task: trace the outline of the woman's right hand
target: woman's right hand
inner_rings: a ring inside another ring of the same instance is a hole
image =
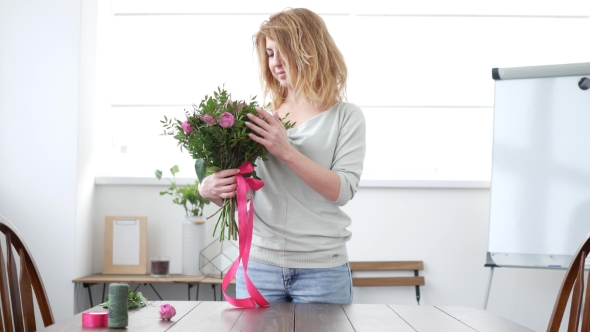
[[[236,196],[237,184],[235,175],[239,173],[239,169],[227,169],[212,174],[204,178],[200,184],[198,190],[202,197],[220,206],[222,205],[222,199],[227,199]]]

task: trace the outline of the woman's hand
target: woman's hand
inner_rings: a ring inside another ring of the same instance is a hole
[[[227,199],[236,196],[237,184],[235,175],[239,173],[239,169],[227,169],[212,174],[204,178],[200,184],[198,190],[202,197],[213,202],[219,206],[223,205],[222,199]]]
[[[276,111],[271,114],[261,109],[257,109],[258,112],[263,119],[257,117],[252,114],[248,114],[248,117],[251,122],[246,122],[246,126],[254,132],[249,134],[250,138],[266,147],[269,153],[282,160],[285,160],[293,148],[290,143],[286,133],[286,129],[279,119],[278,112]]]

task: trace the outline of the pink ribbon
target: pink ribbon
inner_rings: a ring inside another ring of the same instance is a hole
[[[237,185],[237,195],[239,234],[239,256],[229,269],[222,282],[222,290],[227,301],[231,304],[237,307],[248,308],[259,306],[268,306],[269,304],[248,277],[247,270],[253,230],[253,218],[254,214],[253,199],[250,200],[250,205],[249,212],[246,208],[247,202],[247,193],[251,190],[256,191],[264,186],[263,181],[253,178],[244,178],[242,174],[248,174],[254,172],[254,167],[250,162],[245,162],[239,167],[240,173],[236,175]],[[236,275],[239,266],[240,260],[242,261],[245,285],[248,292],[251,297],[243,299],[236,299],[231,297],[226,294],[226,289]]]
[[[107,327],[108,325],[108,312],[87,312],[82,314],[82,327]]]

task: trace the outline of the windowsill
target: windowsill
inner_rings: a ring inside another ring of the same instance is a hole
[[[362,188],[453,188],[464,189],[477,188],[486,189],[490,188],[490,181],[460,180],[361,180],[359,187]],[[166,186],[170,183],[163,179],[158,181],[156,178],[140,177],[101,177],[95,177],[95,185],[136,185],[159,186]],[[195,182],[196,178],[176,178],[177,185],[184,185]]]

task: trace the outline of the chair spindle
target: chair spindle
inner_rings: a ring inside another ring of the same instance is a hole
[[[14,318],[14,330],[17,332],[24,332],[23,320],[23,316],[22,309],[20,301],[20,295],[16,265],[12,248],[11,233],[6,233],[7,262],[8,276],[10,292],[10,296],[12,311]]]
[[[590,332],[590,287],[586,287],[586,293],[584,303],[582,319],[581,328],[581,332]],[[585,260],[586,259],[582,260],[581,270],[584,271],[585,264]],[[590,277],[590,272],[589,270],[588,277],[589,279]]]
[[[26,332],[31,332],[36,331],[36,325],[31,282],[27,269],[26,264],[26,257],[24,252],[21,248],[19,251],[20,263],[20,284],[21,300],[24,317],[24,322]]]
[[[569,318],[568,331],[577,331],[578,327],[581,309],[584,289],[584,266],[585,260],[587,253],[582,251],[579,264],[578,271],[573,291],[570,314]],[[574,264],[576,262],[571,262]]]

